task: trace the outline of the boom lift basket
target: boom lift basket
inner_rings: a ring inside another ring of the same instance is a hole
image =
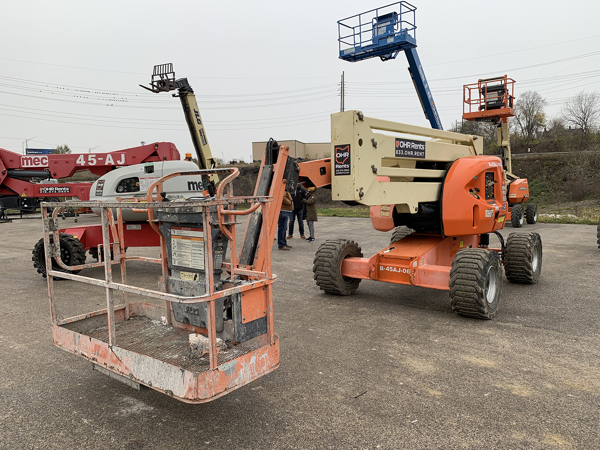
[[[407,2],[401,1],[340,20],[338,22],[339,58],[353,62],[380,56],[382,60],[394,59],[400,51],[416,47],[415,7]]]
[[[146,386],[188,403],[203,403],[224,395],[276,369],[279,364],[279,340],[273,330],[272,285],[276,277],[271,272],[270,252],[273,236],[270,224],[272,196],[234,197],[231,182],[238,174],[238,168],[174,173],[158,180],[150,187],[146,203],[117,202],[111,203],[73,202],[71,206],[101,208],[104,261],[77,266],[67,266],[61,259],[57,219],[61,205],[43,202],[44,240],[54,345],[91,361],[95,369],[137,388]],[[106,293],[106,308],[64,319],[59,318],[54,290],[55,277],[103,287]],[[126,256],[122,214],[125,209],[148,212],[150,225],[160,234],[161,259]],[[253,213],[260,208],[265,219],[258,240],[264,263],[260,268],[239,264],[236,248],[235,216]],[[168,199],[162,192],[162,182],[176,176],[197,176],[205,183],[214,174],[228,175],[220,183],[214,196],[194,199]],[[126,262],[134,260],[161,264],[160,291],[134,286],[127,283]],[[104,266],[104,280],[72,274],[80,269]],[[112,267],[117,263],[121,269],[121,282],[113,280]],[[252,206],[246,211],[235,210],[236,205],[249,202]],[[141,295],[144,301],[129,301],[128,293]],[[224,260],[229,245],[231,263]],[[70,273],[56,271],[56,265]],[[47,212],[50,206],[55,208],[51,215]]]
[[[514,80],[505,76],[496,77],[485,79],[481,79],[476,83],[464,85],[463,90],[463,118],[466,120],[496,122],[500,119],[511,117],[515,115],[514,104]]]

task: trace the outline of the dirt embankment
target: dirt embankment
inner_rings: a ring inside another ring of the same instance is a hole
[[[593,152],[578,152],[555,154],[534,154],[513,158],[513,171],[515,175],[529,180],[531,199],[542,205],[557,205],[566,203],[587,201],[600,203],[600,151]]]

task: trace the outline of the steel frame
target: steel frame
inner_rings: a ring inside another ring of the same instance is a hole
[[[277,277],[271,271],[270,245],[273,239],[270,232],[271,220],[266,220],[259,240],[264,252],[262,270],[251,270],[246,267],[239,267],[236,252],[235,222],[228,221],[231,216],[248,214],[261,206],[265,218],[269,218],[272,198],[264,196],[234,197],[231,182],[238,174],[238,169],[214,169],[171,174],[155,182],[148,190],[148,203],[123,203],[70,202],[71,207],[100,207],[104,257],[105,261],[68,267],[60,258],[58,217],[62,204],[42,202],[42,211],[48,288],[54,345],[91,361],[95,364],[118,375],[189,403],[203,403],[214,399],[276,369],[279,364],[279,342],[273,326],[272,284]],[[168,293],[166,280],[168,275],[165,240],[161,233],[161,259],[126,256],[122,214],[123,208],[148,211],[151,226],[159,233],[153,211],[185,212],[202,213],[204,224],[206,282],[207,294],[193,297],[186,297]],[[116,336],[116,325],[138,316],[165,321],[167,326],[193,332],[207,334],[209,343],[209,370],[194,372],[120,346]],[[267,333],[246,343],[253,350],[219,365],[215,319],[215,300],[236,294],[261,290],[266,300]],[[58,319],[54,286],[55,276],[105,288],[106,308],[62,320]],[[215,199],[181,202],[155,202],[153,192],[158,198],[165,180],[180,175],[195,175],[206,176],[227,171],[230,175],[221,182]],[[245,282],[216,292],[213,273],[212,236],[209,228],[217,225],[223,235],[231,241],[231,263],[223,266],[232,278],[239,276]],[[127,285],[126,261],[132,260],[160,263],[162,268],[161,291]],[[172,302],[188,304],[208,303],[207,329],[203,329],[175,322],[172,317],[171,306]],[[71,271],[104,266],[104,280],[52,270],[52,257],[61,269]],[[82,330],[105,323],[108,327],[108,342],[87,336]],[[127,292],[165,301],[164,306],[140,302],[127,302]],[[121,283],[113,281],[112,264],[120,264]],[[211,207],[217,207],[219,220],[216,224],[210,220]],[[240,203],[251,203],[252,207],[245,211],[233,210]],[[122,306],[115,306],[114,292],[121,292]],[[111,234],[115,239],[113,245],[114,259],[111,260]],[[48,213],[48,207],[55,207],[51,217]],[[112,213],[113,208],[117,210],[116,222]]]

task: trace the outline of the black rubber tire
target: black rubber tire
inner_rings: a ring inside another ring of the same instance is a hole
[[[394,227],[390,241],[390,245],[404,238],[414,232],[414,230],[408,227],[404,226],[399,226],[395,228]]]
[[[69,234],[64,233],[60,233],[59,237],[60,241],[61,254],[61,258],[64,263],[71,266],[84,264],[86,259],[84,248],[80,241],[75,237]],[[46,266],[45,261],[44,242],[41,238],[36,244],[32,252],[32,257],[33,265],[39,274],[46,278]],[[74,271],[67,271],[57,265],[54,259],[53,260],[52,268],[57,271],[76,274],[80,272],[80,270]],[[52,242],[53,237],[49,236]]]
[[[526,220],[527,224],[537,224],[538,212],[537,204],[533,203],[528,203],[526,209]]]
[[[360,283],[361,279],[344,277],[341,272],[342,261],[347,257],[362,257],[363,255],[360,247],[353,241],[345,239],[328,239],[318,248],[313,261],[313,265],[314,279],[321,290],[328,294],[339,295],[350,295],[354,294]]]
[[[450,292],[451,304],[453,311],[462,316],[480,319],[492,319],[497,313],[501,297],[502,283],[502,265],[497,252],[483,249],[468,248],[458,252],[453,260],[450,275]]]
[[[512,206],[511,213],[511,223],[513,228],[520,228],[523,226],[524,222],[524,213],[523,206],[519,204]]]
[[[504,267],[507,279],[513,283],[530,284],[534,284],[538,282],[542,266],[542,243],[540,235],[534,232],[528,233],[512,233],[509,235],[504,253]]]
[[[600,220],[599,220],[597,228],[597,243],[599,250],[600,248]]]

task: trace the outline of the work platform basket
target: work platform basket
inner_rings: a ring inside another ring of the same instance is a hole
[[[339,58],[347,61],[354,62],[379,56],[382,60],[394,59],[400,51],[416,47],[416,26],[415,17],[416,7],[404,1],[402,1],[346,18],[338,21]]]
[[[203,403],[222,396],[276,369],[279,364],[279,340],[273,330],[272,285],[276,277],[271,272],[270,251],[273,239],[270,214],[271,196],[234,197],[231,182],[239,170],[235,168],[204,170],[171,174],[156,181],[150,188],[145,202],[122,201],[109,203],[89,202],[73,202],[72,206],[99,208],[101,213],[103,245],[98,249],[104,261],[68,267],[62,260],[57,218],[62,204],[43,203],[44,238],[49,297],[51,310],[53,345],[92,362],[94,369],[137,388],[148,387],[187,403]],[[138,257],[125,254],[123,213],[125,209],[148,213],[150,225],[160,234],[161,258]],[[262,210],[263,226],[258,243],[264,250],[264,263],[260,268],[240,264],[236,247],[235,217],[251,213]],[[160,201],[163,181],[178,175],[206,177],[215,174],[228,175],[220,182],[215,196],[185,200]],[[147,274],[138,272],[135,285],[128,283],[126,262],[159,264],[162,272],[158,285],[139,287],[139,278]],[[93,296],[93,303],[81,293],[93,290],[85,285],[97,286],[105,290],[104,301]],[[104,268],[104,277],[76,275],[81,269]],[[87,312],[65,317],[59,307],[66,309],[65,302]],[[84,309],[97,301],[106,307],[94,310]],[[248,210],[236,210],[238,204],[251,204]],[[120,265],[120,275],[113,274],[112,265]],[[57,287],[56,278],[77,282],[62,281]],[[230,249],[228,262],[226,255],[228,244]]]

